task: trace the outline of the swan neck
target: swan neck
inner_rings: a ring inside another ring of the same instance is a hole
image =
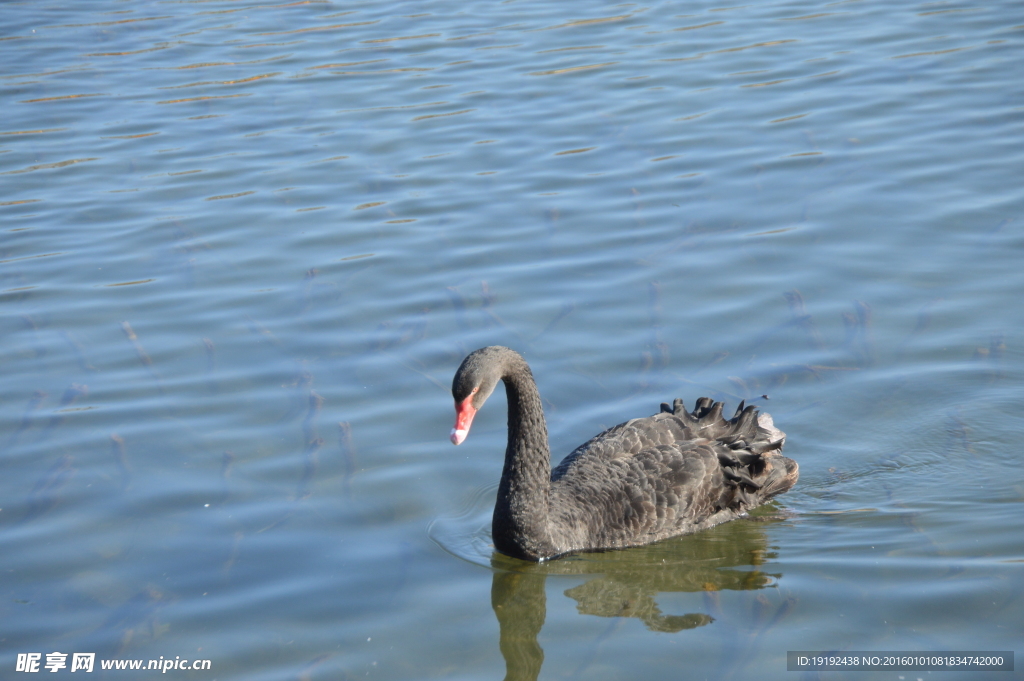
[[[539,392],[528,366],[523,362],[525,372],[517,372],[503,378],[505,384],[508,407],[508,441],[506,453],[506,462],[511,457],[537,469],[543,469],[545,481],[550,478],[550,454],[546,424]]]
[[[496,547],[504,553],[537,560],[553,553],[549,520],[551,464],[546,425],[540,396],[531,372],[525,361],[517,357],[509,362],[502,377],[506,390],[508,409],[508,440],[503,471],[494,515],[493,536]]]

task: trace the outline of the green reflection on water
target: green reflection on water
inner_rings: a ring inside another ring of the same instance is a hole
[[[544,653],[537,640],[546,618],[546,581],[548,576],[594,575],[582,584],[566,590],[565,595],[576,601],[579,614],[615,618],[638,618],[650,632],[674,633],[711,624],[720,608],[717,592],[724,590],[754,590],[774,585],[782,574],[762,572],[762,565],[773,558],[762,521],[776,521],[770,510],[762,510],[755,517],[731,522],[704,532],[634,549],[586,554],[546,563],[531,563],[494,553],[491,560],[493,572],[491,604],[500,626],[500,648],[506,664],[506,681],[532,680],[537,678],[543,665]],[[657,602],[658,594],[670,592],[703,592],[705,611],[676,615],[663,613]],[[786,601],[769,624],[780,619],[792,604]]]

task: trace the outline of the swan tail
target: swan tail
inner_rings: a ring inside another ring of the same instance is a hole
[[[693,437],[711,440],[719,445],[716,449],[724,480],[731,493],[731,506],[744,509],[752,508],[789,489],[796,483],[799,475],[799,468],[796,462],[781,455],[786,435],[775,426],[770,415],[759,413],[756,407],[741,402],[731,420],[723,418],[723,403],[704,397],[698,399],[693,410],[689,412],[681,400],[675,400],[670,410],[667,404],[662,405],[662,412],[670,412],[681,421]]]

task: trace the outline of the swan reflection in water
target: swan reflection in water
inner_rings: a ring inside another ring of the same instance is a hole
[[[774,586],[782,574],[762,571],[763,565],[774,557],[768,544],[764,522],[741,521],[710,529],[701,534],[682,537],[646,547],[575,556],[548,563],[533,563],[510,558],[495,552],[491,559],[493,574],[491,600],[500,628],[500,648],[506,664],[506,681],[534,680],[539,676],[545,654],[537,639],[546,617],[546,580],[548,576],[595,575],[582,584],[565,590],[565,595],[574,600],[580,614],[615,618],[634,617],[642,621],[650,632],[678,632],[712,624],[720,614],[717,592],[724,590],[754,590]],[[676,614],[664,613],[657,603],[658,594],[671,592],[704,592],[700,612]],[[737,640],[737,650],[723,663],[734,664],[743,656]],[[769,626],[782,615],[789,604],[784,602],[783,607],[761,630]],[[774,521],[779,516],[759,515],[755,520]]]

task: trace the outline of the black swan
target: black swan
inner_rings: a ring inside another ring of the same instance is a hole
[[[508,440],[492,525],[493,546],[503,554],[526,560],[541,561],[577,552],[633,547],[701,530],[732,519],[790,489],[798,479],[798,463],[780,455],[786,434],[774,427],[771,417],[741,403],[733,419],[722,419],[723,403],[700,397],[693,412],[687,412],[681,400],[661,405],[661,412],[650,417],[633,419],[605,431],[579,447],[552,470],[546,425],[540,395],[529,367],[521,355],[507,347],[493,346],[476,350],[465,358],[455,375],[452,388],[457,418],[450,438],[456,446],[465,440],[474,417],[501,379],[505,383],[508,407]]]

